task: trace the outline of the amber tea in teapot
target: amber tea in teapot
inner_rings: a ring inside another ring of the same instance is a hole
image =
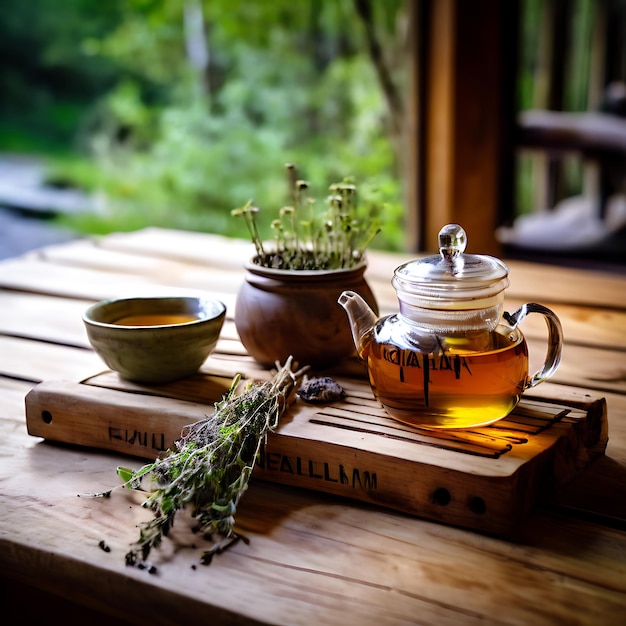
[[[462,340],[437,353],[425,353],[399,345],[391,339],[382,342],[374,330],[372,338],[364,338],[359,355],[368,365],[373,392],[391,416],[413,425],[464,428],[491,423],[509,413],[515,406],[523,390],[528,367],[528,351],[520,331],[509,332],[504,328],[490,333],[490,348],[479,351],[463,346]],[[428,415],[423,414],[428,408]]]
[[[459,225],[447,225],[440,233],[441,256],[406,263],[395,270],[392,282],[397,291],[400,308],[398,313],[378,319],[356,292],[345,291],[338,300],[348,314],[358,355],[366,364],[373,393],[391,417],[420,428],[469,428],[490,424],[508,415],[515,407],[524,391],[550,377],[556,369],[560,360],[562,336],[559,320],[553,312],[540,304],[525,304],[512,314],[503,312],[503,293],[508,284],[508,269],[504,263],[492,257],[463,254],[466,243],[465,233]],[[529,376],[527,343],[518,325],[530,313],[542,313],[548,324],[548,351],[542,368],[535,375]]]

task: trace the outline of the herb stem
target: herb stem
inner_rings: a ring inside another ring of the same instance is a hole
[[[256,220],[259,209],[249,201],[244,207],[232,210],[232,215],[243,216],[256,249],[255,263],[264,267],[291,270],[321,270],[353,267],[362,261],[365,250],[380,229],[374,208],[370,206],[369,213],[363,217],[358,215],[359,204],[356,186],[351,178],[346,178],[341,182],[330,185],[326,201],[327,209],[325,214],[316,215],[313,206],[314,202],[308,193],[308,182],[297,179],[297,170],[293,164],[287,164],[290,204],[281,208],[277,219],[272,221],[272,228],[275,232],[275,249],[267,253],[263,246]]]
[[[153,510],[153,518],[141,526],[139,537],[126,555],[126,564],[144,566],[152,550],[158,547],[173,525],[176,512],[189,505],[202,535],[212,539],[215,534],[222,540],[238,538],[234,530],[236,510],[241,498],[246,490],[263,442],[269,432],[276,428],[280,418],[291,402],[307,367],[294,371],[293,357],[289,357],[283,366],[277,363],[277,370],[269,381],[263,382],[249,382],[241,393],[237,393],[241,376],[235,377],[229,390],[215,406],[215,411],[210,417],[184,428],[174,450],[168,450],[165,456],[135,471],[118,467],[118,474],[125,479],[124,487],[138,489],[144,477],[150,476],[157,485],[142,505]],[[202,562],[211,562],[205,553]],[[214,548],[206,554],[216,553]]]

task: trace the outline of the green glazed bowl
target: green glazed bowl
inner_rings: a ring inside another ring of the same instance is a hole
[[[186,377],[195,373],[214,349],[220,334],[226,314],[226,306],[220,301],[212,298],[194,297],[148,297],[107,300],[96,303],[84,312],[83,319],[89,340],[93,348],[109,368],[119,373],[123,378],[141,383],[162,384]]]

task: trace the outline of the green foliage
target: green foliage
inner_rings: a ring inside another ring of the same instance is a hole
[[[101,95],[108,89],[117,71],[115,66],[109,59],[101,58],[96,61],[82,51],[80,41],[108,31],[119,18],[119,9],[124,0],[110,0],[94,11],[94,0],[28,0],[4,0],[0,32],[0,114],[10,127],[27,135],[22,144],[47,146],[53,143],[72,143],[81,118],[92,99]],[[0,129],[0,142],[5,149],[19,146],[16,135],[8,136]]]
[[[271,2],[213,0],[203,2],[208,66],[201,67],[189,59],[183,9],[195,3],[118,0],[109,4],[86,0],[53,3],[60,16],[47,16],[54,10],[49,0],[37,0],[44,22],[57,25],[62,41],[47,45],[40,36],[42,55],[81,69],[91,68],[98,79],[93,81],[89,107],[80,99],[73,108],[57,108],[62,137],[74,126],[77,145],[87,151],[97,173],[91,176],[80,175],[99,194],[101,210],[98,214],[65,217],[66,225],[88,232],[134,229],[149,225],[216,232],[236,236],[245,235],[244,225],[230,217],[230,210],[251,197],[258,206],[276,206],[284,202],[282,166],[287,162],[301,163],[306,177],[316,189],[323,189],[349,172],[361,183],[375,185],[386,208],[383,230],[374,245],[397,249],[403,247],[401,186],[391,143],[386,134],[386,110],[351,0],[332,2],[278,0]],[[375,6],[383,32],[389,37],[402,0],[389,1]],[[71,180],[77,169],[64,160],[57,165],[54,176]],[[36,112],[40,121],[46,119],[40,107]],[[66,26],[57,24],[64,15]],[[267,231],[270,222],[259,224]]]

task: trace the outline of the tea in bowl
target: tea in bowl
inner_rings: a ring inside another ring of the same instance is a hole
[[[107,366],[126,379],[142,383],[161,384],[189,376],[195,373],[214,349],[220,334],[226,314],[226,306],[219,300],[207,297],[176,296],[172,297],[143,297],[108,300],[101,301],[88,308],[82,316],[91,345]]]

